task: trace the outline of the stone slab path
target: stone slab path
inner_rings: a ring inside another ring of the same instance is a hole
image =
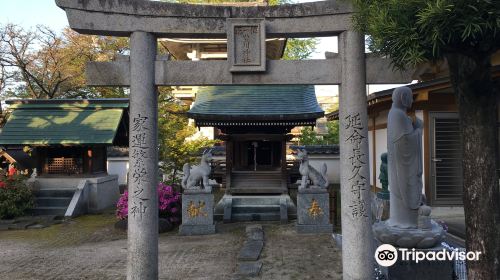
[[[255,277],[259,275],[263,264],[261,261],[258,261],[259,258],[265,243],[264,236],[264,230],[261,224],[255,224],[253,225],[247,225],[245,231],[246,239],[242,247],[238,256],[238,268],[235,274],[234,279],[242,278],[246,276]]]
[[[0,279],[48,279],[125,279],[127,242],[125,233],[113,228],[115,220],[112,214],[106,215],[86,216],[61,224],[39,229],[0,231]],[[176,231],[159,235],[159,263],[160,279],[189,280],[233,279],[238,267],[238,255],[246,239],[245,228],[250,223],[218,224],[218,234],[203,236],[179,236]],[[294,224],[264,223],[265,244],[258,261],[262,263],[260,275],[249,279],[341,279],[341,256],[330,235],[309,236],[296,234]],[[257,268],[253,265],[249,270]]]

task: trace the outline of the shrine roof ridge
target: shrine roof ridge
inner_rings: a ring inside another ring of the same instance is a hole
[[[127,109],[129,106],[129,98],[103,98],[101,99],[16,99],[6,100],[5,103],[9,105],[10,109],[52,109],[56,108],[63,109],[73,109],[78,108],[83,109],[87,108],[91,109],[102,108],[122,108]]]
[[[197,94],[196,101],[193,106],[188,112],[188,116],[197,120],[210,120],[219,121],[226,120],[239,121],[243,120],[247,122],[262,120],[272,121],[285,120],[296,120],[305,121],[322,117],[324,112],[317,103],[314,86],[306,85],[270,86],[264,86],[223,86],[201,87]]]

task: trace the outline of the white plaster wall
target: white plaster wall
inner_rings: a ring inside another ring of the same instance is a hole
[[[327,171],[328,179],[330,184],[340,184],[340,162],[339,155],[334,155],[314,154],[309,154],[309,164],[319,171],[320,171],[324,162],[327,166]]]
[[[337,155],[309,155],[310,162],[311,166],[315,167],[317,170],[321,170],[323,163],[326,163],[327,167],[327,171],[328,179],[330,184],[340,184],[340,163],[339,156]]]
[[[199,127],[201,128],[197,128],[197,132],[195,134],[185,140],[193,140],[198,139],[201,137],[205,137],[211,140],[215,139],[214,138],[214,128],[212,127]]]
[[[129,168],[128,157],[111,157],[113,158],[108,158],[107,163],[107,168],[108,174],[113,175],[117,175],[118,177],[118,184],[121,185],[126,185],[127,183],[128,169]]]

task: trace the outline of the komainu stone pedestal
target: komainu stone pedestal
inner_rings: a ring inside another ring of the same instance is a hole
[[[213,218],[214,200],[214,196],[212,193],[187,191],[186,190],[182,196],[182,223],[179,229],[179,234],[184,235],[198,235],[215,234],[215,226]]]
[[[418,263],[412,260],[402,260],[401,251],[398,251],[398,259],[394,265],[387,267],[379,266],[381,272],[385,275],[386,279],[397,280],[418,280],[453,279],[453,261],[449,260],[420,260]],[[414,252],[421,252],[425,253],[433,251],[438,252],[442,252],[443,248],[442,246],[426,249],[418,249]],[[412,252],[412,249],[408,250]]]
[[[314,188],[301,189],[297,194],[297,222],[296,229],[299,234],[314,234],[327,233],[331,234],[333,231],[333,227],[330,223],[329,213],[330,215],[329,202],[329,195],[326,189]]]

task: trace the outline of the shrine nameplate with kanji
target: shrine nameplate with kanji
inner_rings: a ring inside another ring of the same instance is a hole
[[[264,19],[250,19],[228,18],[227,21],[227,37],[228,41],[227,45],[228,51],[228,61],[230,64],[230,72],[261,72],[266,71],[266,56],[265,33],[265,23]]]

